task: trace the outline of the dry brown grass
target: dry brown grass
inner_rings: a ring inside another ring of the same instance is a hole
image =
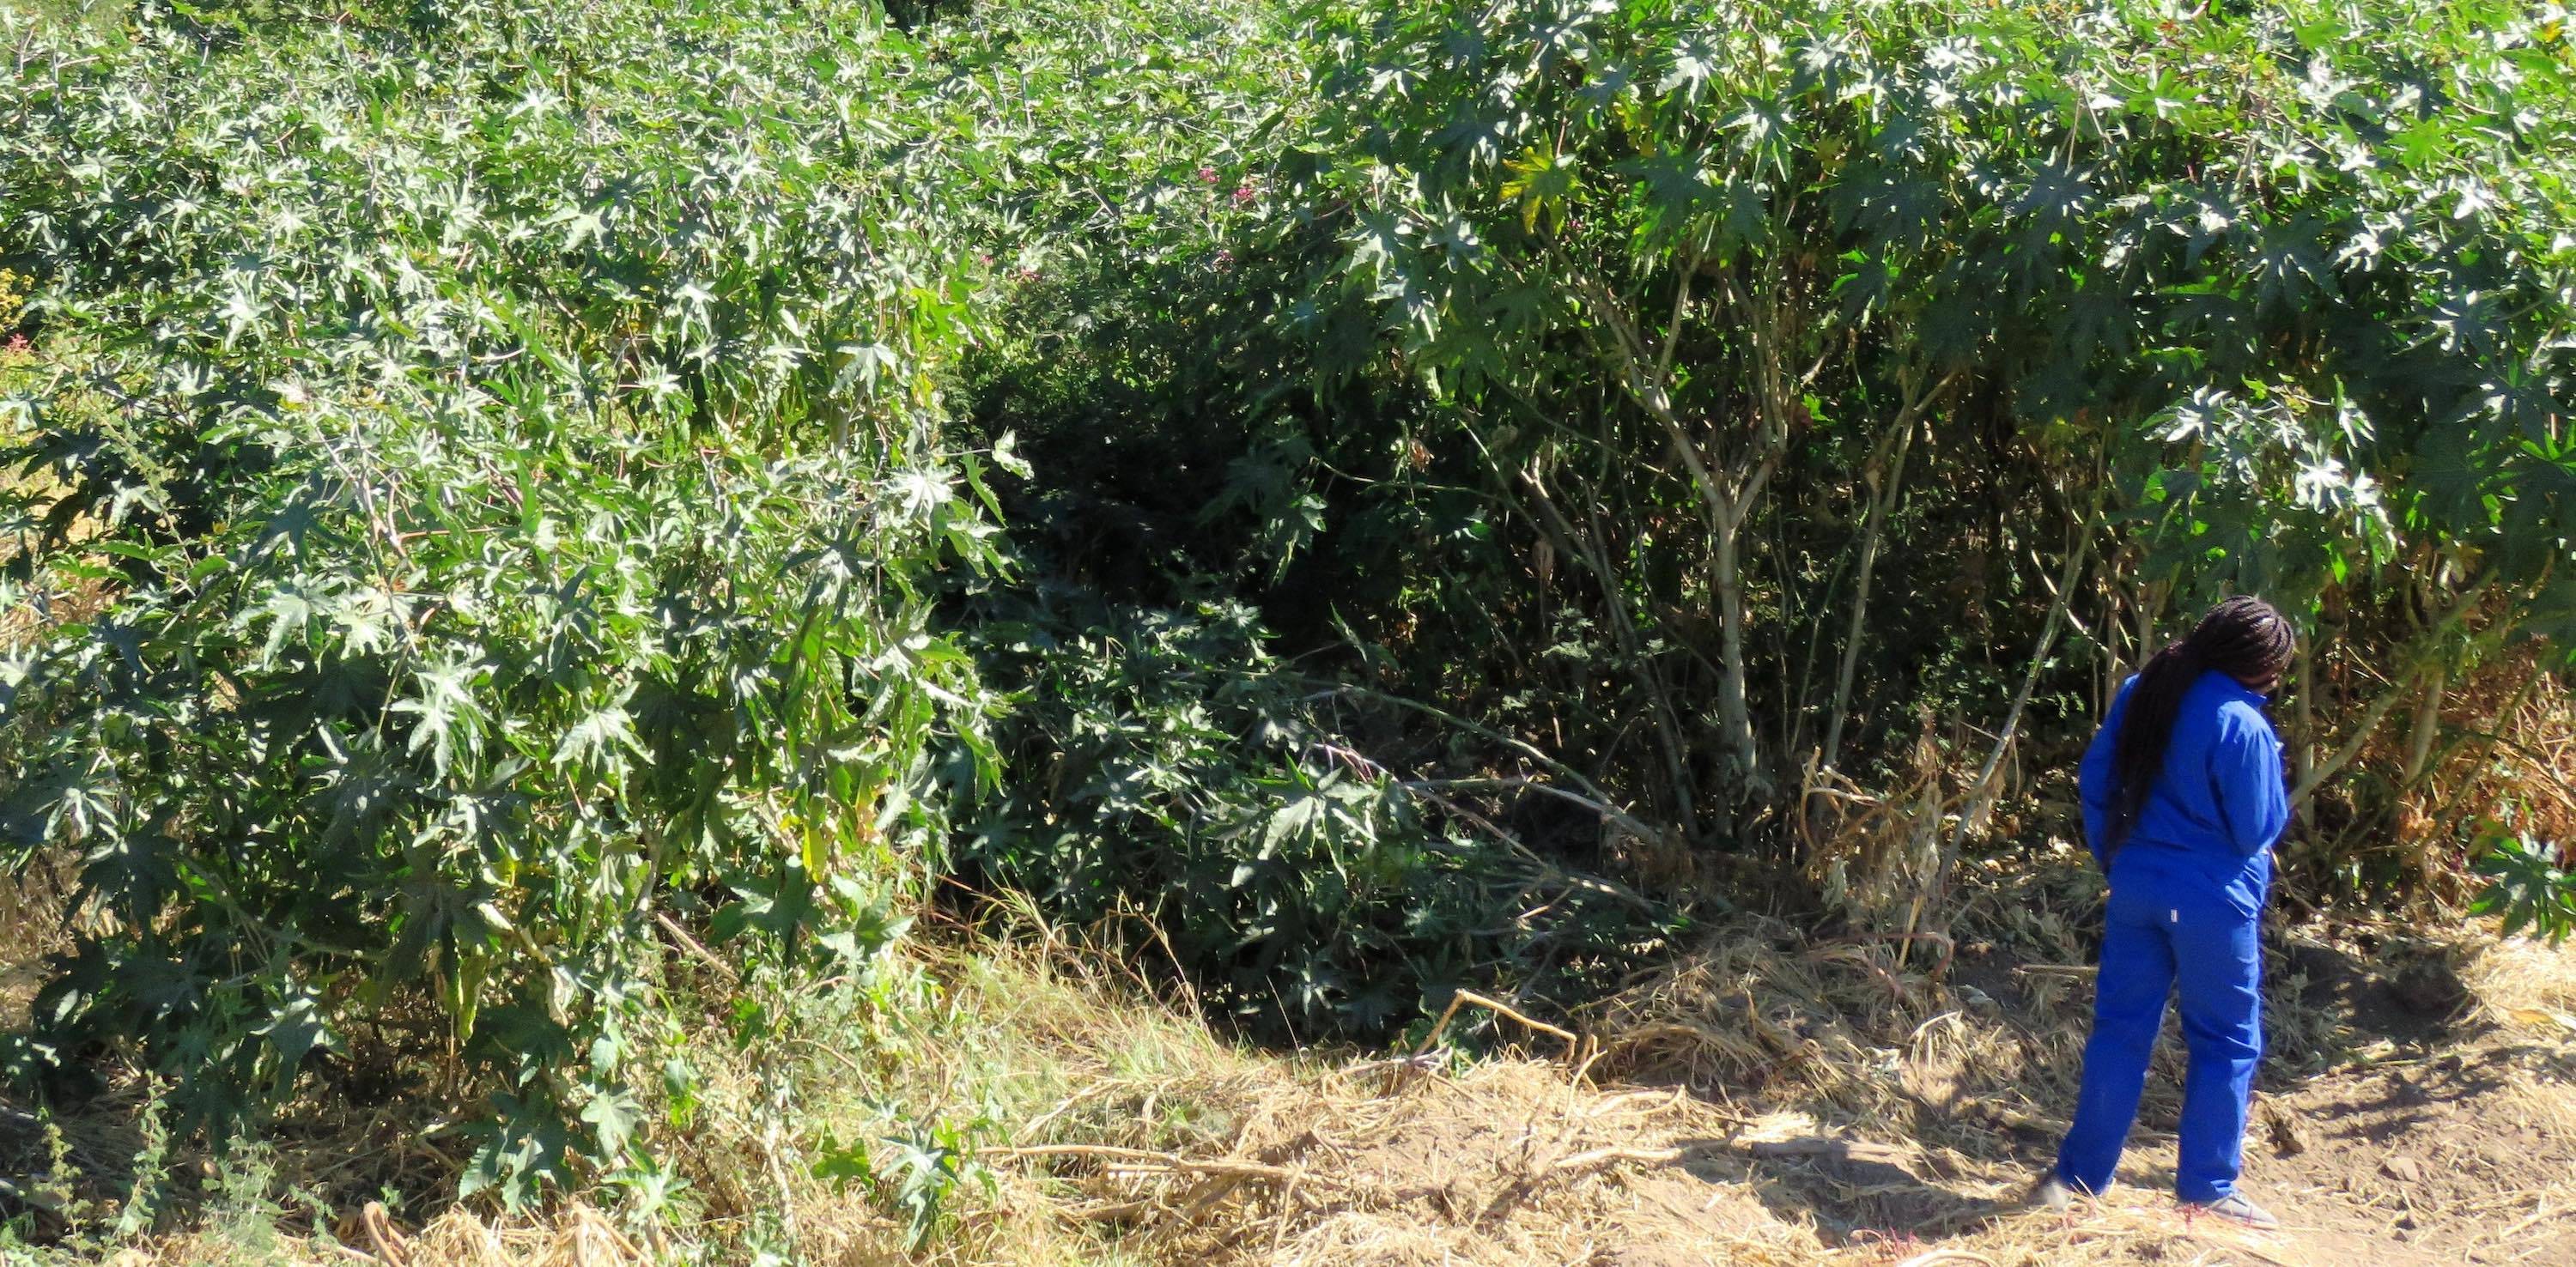
[[[1494,1030],[1521,1051],[1473,1061],[1436,1047],[1418,1059],[1257,1051],[1221,1039],[1188,1004],[1095,948],[1044,936],[1009,946],[962,938],[903,963],[870,990],[775,992],[794,1022],[773,1041],[732,1048],[714,1018],[723,990],[675,1024],[670,1051],[700,1065],[704,1104],[691,1126],[657,1141],[690,1191],[667,1217],[639,1221],[604,1190],[541,1219],[451,1209],[422,1225],[337,1197],[310,1211],[276,1197],[384,1142],[356,1121],[269,1156],[277,1174],[234,1206],[211,1192],[179,1232],[123,1247],[124,1267],[378,1263],[382,1267],[594,1267],[750,1262],[761,1245],[796,1263],[1292,1267],[1583,1264],[1587,1267],[2214,1264],[2576,1264],[2576,1037],[2532,1016],[2576,1003],[2576,954],[2472,933],[2428,952],[2459,964],[2472,1000],[2447,1034],[2396,1045],[2358,1025],[2347,995],[2316,996],[2299,973],[2280,971],[2272,1020],[2296,1075],[2266,1085],[2247,1179],[2292,1220],[2289,1233],[2259,1235],[2181,1218],[2167,1196],[2179,1045],[2161,1055],[2124,1187],[2068,1220],[2022,1208],[2022,1187],[2051,1150],[2077,1074],[2090,986],[2073,922],[2028,896],[2056,880],[2042,868],[2005,891],[1999,874],[1969,880],[1962,943],[1948,959],[1917,943],[1823,938],[1748,917],[1578,1017],[1579,1051],[1504,1019]],[[820,1143],[885,1129],[877,1103],[912,1121],[975,1122],[982,1174],[960,1189],[947,1230],[920,1251],[894,1212],[807,1169]]]
[[[1221,1080],[1160,1089],[1202,1103],[1235,1103],[1240,1130],[1194,1149],[1156,1140],[1131,1112],[1110,1112],[1061,1137],[1078,1143],[995,1158],[1068,1185],[1050,1196],[1065,1219],[1117,1228],[1119,1242],[1158,1264],[1623,1264],[1984,1262],[1993,1264],[2558,1262],[2576,1259],[2576,1223],[2565,1216],[2576,1139],[2576,1048],[2476,1039],[2453,1051],[2355,1056],[2335,1072],[2273,1089],[2264,1115],[2281,1139],[2258,1139],[2248,1178],[2285,1208],[2292,1230],[2265,1235],[2183,1218],[2154,1188],[2170,1146],[2178,1064],[2170,1052],[2133,1160],[2139,1180],[2069,1221],[2023,1209],[2019,1194],[2063,1127],[2049,1113],[2071,1100],[2087,994],[2080,969],[1970,950],[1955,981],[1932,980],[1937,961],[1884,944],[1817,943],[1779,926],[1728,929],[1698,956],[1651,975],[1583,1021],[1596,1046],[1585,1064],[1505,1059],[1443,1072],[1400,1061],[1236,1064]],[[2455,1173],[2413,1191],[2379,1169],[2397,1149]],[[2300,1014],[2284,1018],[2328,1042],[2339,1022]],[[2495,1142],[2489,1114],[2509,1115],[2526,1134]],[[1131,1084],[1103,1100],[1134,1104]]]
[[[2071,1089],[2086,991],[2080,970],[1968,946],[1945,979],[1891,945],[1815,942],[1784,927],[1747,922],[1576,1021],[1589,1039],[1578,1059],[1270,1055],[1221,1041],[1186,1008],[1083,949],[1049,942],[946,953],[914,965],[938,1002],[918,1011],[832,1022],[879,1028],[815,1055],[827,1032],[728,1064],[704,1043],[687,1049],[710,1066],[701,1128],[666,1142],[698,1192],[686,1217],[640,1226],[582,1204],[543,1220],[486,1219],[454,1210],[413,1231],[360,1210],[296,1232],[249,1235],[223,1221],[127,1250],[126,1267],[377,1262],[388,1267],[626,1267],[684,1261],[749,1262],[749,1227],[793,1228],[792,1262],[823,1264],[1149,1264],[1274,1267],[1585,1264],[1591,1267],[2274,1263],[2339,1267],[2575,1261],[2576,1047],[2515,1029],[2412,1055],[2379,1054],[2269,1092],[2248,1180],[2285,1207],[2292,1230],[2260,1235],[2182,1218],[2155,1189],[2171,1148],[2172,1081],[2160,1080],[2137,1141],[2131,1185],[2068,1220],[2022,1208],[2021,1186],[2048,1152]],[[823,1133],[865,1130],[865,1098],[893,1099],[912,1114],[982,1115],[986,1180],[968,1185],[949,1234],[916,1254],[897,1219],[861,1195],[813,1178],[798,1161]],[[2461,953],[2481,1017],[2565,1000],[2571,979],[2564,954],[2482,943]],[[2411,1190],[2376,1169],[2397,1152],[2440,1172]],[[794,1083],[789,1128],[768,1129],[781,1076]],[[2485,1147],[2500,1118],[2520,1132]]]
[[[381,1267],[641,1267],[656,1261],[651,1252],[593,1207],[576,1203],[543,1220],[485,1220],[461,1211],[450,1211],[410,1236],[395,1228],[380,1206],[369,1206],[340,1229],[338,1238],[232,1237],[218,1233],[169,1238],[123,1249],[105,1259],[105,1267],[275,1267],[325,1262],[377,1264]]]
[[[2468,871],[2469,845],[2488,830],[2481,821],[2510,806],[2512,819],[2492,827],[2576,850],[2576,695],[2565,689],[2566,675],[2550,669],[2552,649],[2547,643],[2529,642],[2496,651],[2470,672],[2449,681],[2432,728],[2419,735],[2423,720],[2406,716],[2414,707],[2400,708],[2373,733],[2335,795],[2362,803],[2330,809],[2324,817],[2339,824],[2322,846],[2334,858],[2398,864],[2415,876],[2410,895],[2428,909],[2459,909],[2481,886]],[[2404,775],[2417,742],[2426,743],[2424,769],[2412,783]]]
[[[2502,939],[2479,937],[2469,943],[2461,972],[2475,1004],[2486,1018],[2501,1026],[2557,1039],[2576,1038],[2576,939],[2555,945],[2529,938]]]
[[[71,938],[65,919],[72,890],[72,872],[67,861],[49,853],[31,860],[10,883],[0,883],[0,1031],[22,1028],[48,956],[68,949]]]
[[[909,1121],[991,1122],[975,1134],[989,1148],[1034,1139],[1111,1137],[1185,1151],[1213,1147],[1237,1128],[1234,1117],[1280,1081],[1281,1062],[1223,1043],[1200,1021],[1056,947],[983,945],[971,953],[934,951],[893,966],[878,988],[902,1006],[882,1008],[855,989],[765,993],[792,1018],[772,1039],[737,1047],[725,1039],[716,998],[682,1019],[645,1064],[678,1055],[698,1067],[700,1104],[685,1129],[663,1129],[655,1144],[688,1188],[666,1217],[642,1220],[577,1201],[542,1219],[451,1208],[420,1226],[365,1199],[374,1186],[425,1164],[446,1166],[438,1184],[452,1186],[455,1147],[417,1137],[427,1121],[386,1122],[383,1110],[332,1113],[299,1104],[250,1163],[268,1171],[222,1191],[239,1164],[174,1154],[164,1164],[190,1173],[175,1231],[123,1246],[119,1262],[237,1267],[373,1262],[393,1267],[619,1267],[650,1262],[752,1262],[764,1248],[786,1262],[821,1264],[984,1264],[1049,1267],[1142,1262],[1101,1229],[1064,1216],[1070,1186],[1042,1173],[1001,1166],[959,1190],[955,1216],[927,1248],[915,1250],[907,1224],[864,1192],[812,1174],[826,1137],[849,1142],[895,1126],[880,1105]],[[149,1085],[126,1076],[90,1120],[69,1121],[84,1163],[111,1171],[130,1152]],[[106,1183],[92,1222],[112,1221],[125,1175]],[[327,1196],[322,1210],[280,1196],[297,1191]]]
[[[2290,1231],[2260,1234],[2182,1217],[2156,1188],[2175,1105],[2170,1077],[2152,1098],[2128,1186],[2069,1220],[2024,1209],[2019,1196],[2062,1128],[2047,1112],[2071,1099],[2084,990],[2076,975],[2044,963],[1986,964],[1992,992],[1964,982],[1942,989],[1883,947],[1809,943],[1785,929],[1748,927],[1719,938],[1703,955],[1655,974],[1587,1020],[1598,1056],[1584,1065],[1505,1059],[1443,1072],[1400,1061],[1261,1065],[1176,1093],[1242,1105],[1234,1138],[1195,1149],[1164,1147],[1134,1129],[1073,1132],[1080,1143],[995,1158],[1068,1185],[1052,1197],[1065,1219],[1117,1227],[1119,1242],[1155,1262],[1255,1265],[1585,1263],[1595,1267],[1972,1262],[1995,1264],[2556,1262],[2560,1243],[2576,1255],[2576,1222],[2564,1217],[2576,1126],[2570,1047],[2531,1049],[2479,1039],[2460,1055],[2376,1058],[2272,1092],[2265,1116],[2290,1143],[2258,1141],[2248,1178],[2289,1214]],[[2397,1148],[2459,1173],[2415,1195],[2376,1168]],[[2484,1115],[2509,1114],[2528,1134],[2481,1152]],[[2382,1077],[2418,1098],[2381,1096]]]

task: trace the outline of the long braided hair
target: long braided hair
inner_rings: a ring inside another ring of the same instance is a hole
[[[2275,682],[2289,665],[2293,647],[2293,630],[2277,610],[2259,598],[2240,596],[2224,600],[2205,614],[2189,635],[2167,645],[2146,662],[2130,695],[2115,743],[2113,789],[2105,842],[2107,855],[2117,850],[2133,829],[2160,774],[2183,698],[2206,671],[2216,669],[2247,683]]]

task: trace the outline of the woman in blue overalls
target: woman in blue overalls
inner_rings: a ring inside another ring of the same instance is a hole
[[[2251,1082],[2261,1051],[2258,928],[2271,877],[2270,849],[2289,820],[2279,741],[2264,708],[2291,660],[2292,630],[2278,612],[2258,599],[2239,597],[2211,609],[2189,636],[2163,649],[2121,688],[2082,763],[2080,782],[2088,844],[2105,869],[2110,887],[2093,1031],[2086,1049],[2078,1107],[2053,1171],[2037,1186],[2040,1200],[2062,1209],[2072,1193],[2098,1194],[2107,1188],[2135,1116],[2169,992],[2176,990],[2188,1054],[2175,1189],[2186,1206],[2264,1228],[2278,1225],[2273,1216],[2235,1190]]]

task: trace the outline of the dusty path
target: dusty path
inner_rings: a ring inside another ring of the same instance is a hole
[[[1855,1016],[1831,957],[1749,947],[1686,968],[1594,1020],[1616,1036],[1583,1081],[1560,1061],[1491,1063],[1448,1074],[1389,1064],[1304,1070],[1249,1089],[1233,1149],[1140,1154],[1117,1166],[1074,1154],[1042,1159],[1069,1216],[1099,1225],[1103,1242],[1152,1261],[1299,1267],[1349,1264],[1640,1267],[1884,1264],[2272,1264],[2278,1267],[2576,1267],[2576,1027],[2559,1008],[2519,1006],[2510,997],[2464,1002],[2445,1024],[2416,1026],[2347,997],[2379,983],[2287,974],[2280,1042],[2296,1048],[2334,1038],[2332,1067],[2272,1072],[2249,1146],[2247,1181],[2288,1223],[2272,1234],[2182,1217],[2170,1198],[2175,1061],[2162,1063],[2117,1191],[2065,1218],[2024,1208],[2020,1193],[2055,1144],[2048,1107],[2068,1102],[2084,992],[2073,972],[2044,965],[1968,964],[1925,1011]],[[2355,1025],[2415,1030],[2402,1043]],[[2574,974],[2538,995],[2562,1003]]]
[[[1354,1083],[1384,1074],[1339,1075],[1312,1087],[1302,1110],[1251,1131],[1294,1131],[1239,1156],[1282,1177],[1255,1185],[1186,1168],[1115,1176],[1080,1163],[1059,1171],[1098,1199],[1086,1213],[1124,1223],[1165,1262],[1264,1264],[1586,1264],[1596,1267],[1905,1263],[1942,1248],[1980,1257],[1929,1260],[1995,1264],[2278,1264],[2290,1267],[2451,1267],[2462,1264],[2576,1265],[2576,1093],[2565,1083],[2576,1049],[2494,1040],[2463,1049],[2431,1067],[2403,1066],[2333,1076],[2272,1102],[2272,1113],[2305,1119],[2305,1139],[2258,1142],[2247,1182],[2272,1200],[2289,1227],[2267,1234],[2184,1217],[2152,1186],[2169,1177],[2170,1135],[2144,1133],[2125,1175],[2135,1183],[2064,1219],[2020,1207],[2019,1189],[2048,1147],[2035,1131],[1989,1124],[1983,1150],[1931,1149],[1902,1134],[1829,1129],[1798,1113],[1749,1115],[1675,1089],[1571,1086],[1561,1064],[1492,1064],[1457,1078],[1425,1077],[1390,1093]]]

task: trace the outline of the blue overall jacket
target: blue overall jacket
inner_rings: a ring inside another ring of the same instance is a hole
[[[2255,918],[2267,898],[2272,871],[2270,849],[2289,822],[2289,808],[2278,736],[2263,709],[2264,699],[2225,673],[2212,670],[2193,683],[2179,709],[2161,772],[2125,840],[2105,868],[2113,889],[2140,887],[2182,898],[2199,895],[2223,896],[2244,918]],[[2134,675],[2120,690],[2082,761],[2079,780],[2087,844],[2098,862],[2103,859],[2112,798],[2116,742],[2136,680]]]

